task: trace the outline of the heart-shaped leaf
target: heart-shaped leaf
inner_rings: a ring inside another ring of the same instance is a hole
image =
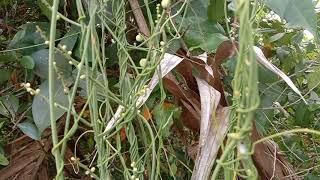
[[[39,95],[36,95],[33,101],[32,106],[32,112],[34,121],[40,132],[40,133],[44,130],[50,126],[50,109],[48,101],[49,97],[49,87],[48,80],[47,80],[42,83],[40,87],[40,91]],[[57,80],[55,80],[54,85],[55,83],[55,86],[53,90],[54,94],[54,102],[65,107],[68,106],[68,98],[64,93],[64,88],[62,84]],[[62,116],[65,112],[65,111],[59,108],[55,107],[53,110],[55,115],[56,120]]]
[[[20,63],[24,68],[29,69],[33,69],[35,65],[33,58],[30,56],[23,56],[21,60],[20,59]]]

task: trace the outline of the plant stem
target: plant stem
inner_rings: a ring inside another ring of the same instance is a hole
[[[54,56],[55,42],[56,30],[57,18],[57,14],[59,2],[59,0],[55,0],[53,1],[52,12],[50,31],[49,52],[49,65],[48,69],[49,73],[49,97],[50,117],[51,127],[53,146],[55,146],[58,142],[58,135],[56,123],[56,118],[54,112],[55,107],[54,104],[54,93],[55,95],[54,89],[55,83],[54,85],[55,79],[54,65],[53,65],[55,57]],[[62,180],[64,179],[63,175],[63,171],[64,163],[63,158],[60,153],[60,149],[56,149],[52,151],[52,153],[55,158],[56,170],[57,170],[56,179],[58,180]]]

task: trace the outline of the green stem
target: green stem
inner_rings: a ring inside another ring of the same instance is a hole
[[[55,146],[58,142],[58,135],[56,123],[56,118],[54,112],[55,107],[54,104],[54,93],[55,95],[54,88],[55,76],[54,67],[53,63],[55,58],[54,59],[55,40],[56,32],[57,18],[57,14],[59,2],[59,0],[53,0],[52,13],[50,31],[49,52],[49,74],[49,78],[48,76],[49,82],[49,101],[50,113],[50,117],[52,136],[53,146]],[[59,149],[57,149],[52,151],[53,156],[54,155],[55,159],[55,163],[57,172],[56,179],[59,180],[63,180],[64,178],[63,173],[63,169],[64,165],[63,156],[61,156]]]

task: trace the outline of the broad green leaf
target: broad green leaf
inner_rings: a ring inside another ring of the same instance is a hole
[[[9,80],[12,70],[10,69],[0,69],[0,84],[1,84]]]
[[[44,43],[46,41],[45,40],[41,34],[37,31],[37,27],[40,29],[44,36],[49,37],[50,28],[50,24],[47,22],[38,22],[34,23],[27,23],[19,27],[20,31],[18,31],[14,37],[10,42],[8,48],[11,49],[20,48],[24,48],[18,51],[19,52],[23,54],[21,55],[29,55],[36,51],[47,47],[47,45],[39,45],[40,44]],[[60,31],[58,29],[56,33],[56,37],[57,39],[60,35]],[[28,47],[28,46],[32,46],[34,47]],[[35,45],[39,46],[34,46]]]
[[[226,40],[225,33],[223,27],[218,23],[208,20],[208,13],[209,0],[201,0],[199,1],[195,0],[191,1],[186,10],[187,12],[185,16],[176,16],[175,20],[182,28],[182,32],[185,33],[183,37],[186,43],[188,48],[192,50],[201,49],[210,53],[214,53],[218,45],[222,40]]]
[[[34,73],[40,77],[44,79],[47,79],[48,77],[48,64],[49,50],[47,49],[42,49],[32,54],[31,56],[33,59],[35,63]],[[65,85],[69,85],[71,82],[70,83],[70,78],[72,75],[72,66],[68,63],[68,59],[63,55],[57,52],[55,54],[55,61],[57,69],[57,76],[58,74],[61,78],[62,77],[63,82]]]
[[[12,52],[9,52],[5,53],[0,53],[0,63],[12,62],[17,61],[17,58],[16,53]]]
[[[80,28],[74,25],[72,25],[70,30],[66,33],[60,42],[58,46],[62,46],[65,45],[66,47],[66,51],[72,51],[76,43],[79,36],[79,34],[81,30]]]
[[[270,43],[271,42],[274,42],[282,38],[285,34],[286,33],[278,33],[274,35],[269,38]]]
[[[308,87],[310,90],[316,88],[318,88],[320,84],[319,78],[320,76],[320,68],[315,68],[311,71],[313,72],[308,73],[306,76]]]
[[[20,61],[20,63],[24,68],[29,69],[33,69],[35,65],[33,58],[30,56],[23,56]]]
[[[184,36],[184,39],[188,47],[192,50],[199,48],[210,53],[211,53],[215,52],[219,44],[224,41],[228,39],[228,38],[224,36],[224,31],[222,27],[222,26],[217,23],[214,23],[207,20],[202,21],[196,17],[190,17],[183,22],[179,22],[183,23],[183,27],[185,27],[186,32]]]
[[[207,12],[208,14],[208,19],[212,21],[219,22],[223,21],[225,16],[224,11],[224,6],[225,0],[210,0]]]
[[[17,125],[23,133],[27,135],[29,137],[33,139],[38,140],[40,139],[41,135],[38,129],[35,124],[31,121],[26,121],[21,123],[20,123]]]
[[[303,127],[308,127],[308,126],[313,118],[313,113],[309,111],[307,107],[304,103],[300,103],[295,109],[294,119],[295,125],[297,125]]]
[[[316,17],[315,8],[312,0],[264,0],[264,3],[272,10],[276,13],[282,18],[285,19],[289,28],[302,28],[308,30],[315,36],[317,36],[317,27],[316,25],[317,21]]]
[[[15,116],[18,110],[19,106],[19,100],[16,96],[10,95],[12,96],[5,96],[0,98],[0,114],[9,118],[11,118],[9,117],[15,118]]]
[[[40,94],[35,96],[32,105],[32,112],[34,121],[40,132],[41,133],[47,128],[50,126],[50,110],[48,101],[49,99],[49,90],[48,79],[41,84],[40,89]],[[64,88],[62,84],[57,80],[55,80],[54,84],[56,85],[55,86],[53,90],[54,94],[54,102],[65,107],[69,106],[68,105],[68,97],[64,92]],[[56,120],[62,116],[65,112],[65,111],[59,108],[55,107],[53,110],[55,115]]]
[[[159,130],[160,135],[166,138],[167,137],[170,135],[170,130],[171,126],[173,123],[173,119],[174,113],[178,113],[179,115],[179,109],[174,107],[164,108],[164,104],[158,104],[153,110],[154,117],[156,121],[156,124]]]
[[[5,166],[7,166],[9,163],[8,159],[3,155],[5,154],[0,153],[0,165]]]

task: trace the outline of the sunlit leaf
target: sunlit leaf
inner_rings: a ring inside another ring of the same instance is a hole
[[[0,153],[0,165],[5,166],[7,166],[9,163],[8,159],[4,156],[5,155]]]
[[[276,13],[282,18],[286,20],[288,27],[293,28],[303,28],[310,31],[315,37],[317,34],[317,26],[315,8],[312,0],[264,0],[264,3],[272,10]]]

